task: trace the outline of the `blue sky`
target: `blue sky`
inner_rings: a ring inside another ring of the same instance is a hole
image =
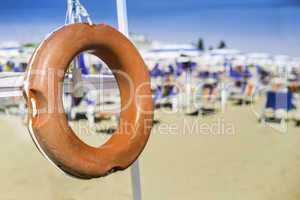
[[[167,42],[195,42],[199,36],[204,38],[206,46],[213,45],[215,47],[220,40],[225,40],[230,47],[236,48],[246,51],[266,51],[278,54],[287,54],[299,57],[300,47],[300,0],[190,0],[127,0],[128,4],[129,24],[130,31],[148,35],[150,38]],[[64,23],[66,4],[66,0],[4,0],[0,5],[0,41],[9,40],[15,40],[23,42],[41,40],[45,34],[60,25]],[[80,0],[90,12],[94,22],[99,23],[106,23],[116,26],[116,17],[115,0]]]

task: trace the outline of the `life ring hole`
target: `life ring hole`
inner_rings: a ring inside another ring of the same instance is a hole
[[[65,82],[69,81],[65,86],[63,94],[63,100],[64,110],[68,118],[68,122],[74,133],[86,144],[93,147],[99,147],[109,140],[118,127],[120,115],[120,110],[121,104],[119,88],[116,80],[107,64],[102,60],[88,52],[81,53],[73,59],[66,74]]]

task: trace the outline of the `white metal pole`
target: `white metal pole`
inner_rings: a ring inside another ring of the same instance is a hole
[[[127,11],[126,0],[116,0],[117,6],[118,23],[118,27],[119,31],[125,35],[125,36],[129,37],[128,22]],[[139,167],[139,162],[138,160],[132,165],[131,170],[131,176],[133,195],[133,199],[136,200],[140,200],[142,199],[141,190],[140,172]]]
[[[119,31],[123,33],[125,36],[129,37],[128,25],[127,8],[126,4],[126,0],[117,0],[117,9],[118,21],[118,25]]]
[[[141,200],[142,198],[141,187],[140,172],[139,165],[139,161],[137,160],[131,167],[131,177],[132,185],[133,199],[136,200]]]

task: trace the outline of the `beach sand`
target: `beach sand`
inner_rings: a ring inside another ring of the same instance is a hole
[[[194,200],[284,200],[300,200],[300,128],[296,128],[292,122],[288,122],[288,127],[281,130],[267,125],[259,124],[256,114],[261,110],[261,102],[253,106],[228,106],[224,112],[206,117],[196,117],[186,116],[182,113],[170,114],[163,110],[157,111],[155,118],[161,121],[153,129],[151,137],[147,146],[140,159],[142,190],[143,200],[181,200],[185,199]],[[117,173],[104,178],[86,181],[73,179],[62,174],[44,159],[36,149],[27,132],[26,128],[18,117],[1,116],[0,123],[1,140],[0,147],[1,164],[0,169],[0,200],[33,200],[37,199],[50,200],[79,200],[83,199],[94,200],[104,199],[117,200],[127,200],[132,199],[132,192],[130,174],[130,169]],[[81,136],[87,141],[94,141],[90,144],[98,144],[109,137],[102,134],[89,134],[85,133]],[[76,127],[76,123],[72,125]]]

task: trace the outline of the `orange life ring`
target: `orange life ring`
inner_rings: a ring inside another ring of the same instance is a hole
[[[90,25],[82,23],[65,26],[49,35],[35,52],[31,59],[26,75],[24,91],[28,103],[29,113],[29,128],[33,139],[36,145],[46,158],[50,159],[58,168],[71,175],[79,178],[86,179],[101,177],[118,170],[123,170],[130,166],[138,157],[143,150],[149,137],[152,126],[153,114],[153,106],[149,74],[144,62],[134,45],[122,34],[111,27],[106,25]],[[107,143],[98,148],[91,147],[83,142],[77,137],[69,126],[63,107],[62,94],[62,85],[66,71],[73,58],[82,51],[91,51],[108,65],[111,69],[120,71],[123,73],[113,73],[116,79],[120,90],[121,102],[121,109],[119,127]],[[126,74],[130,79],[129,81],[121,74]]]

